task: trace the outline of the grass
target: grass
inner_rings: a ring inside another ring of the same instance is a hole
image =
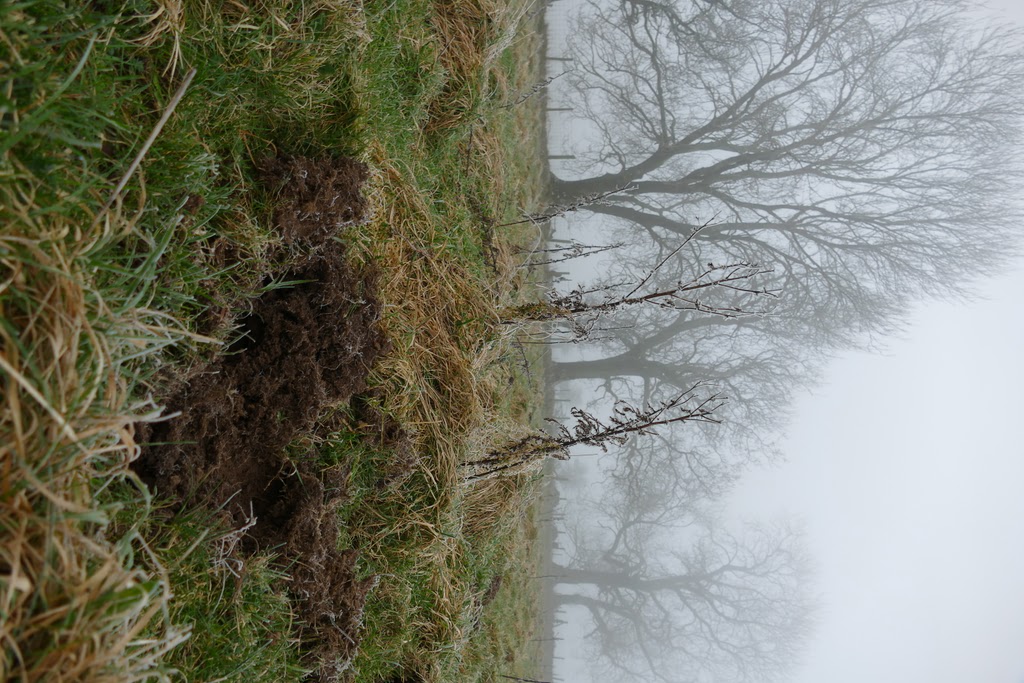
[[[307,665],[294,638],[286,571],[270,554],[240,560],[230,552],[233,535],[204,510],[171,516],[127,467],[137,455],[136,424],[156,417],[163,387],[221,352],[234,333],[231,322],[300,255],[271,229],[272,198],[259,179],[259,161],[274,154],[350,154],[369,163],[369,222],[344,234],[350,258],[379,272],[384,329],[393,349],[371,376],[373,406],[409,434],[410,463],[390,485],[378,487],[378,470],[395,455],[348,418],[316,444],[320,459],[350,466],[351,497],[342,510],[342,545],[361,550],[360,572],[382,577],[368,604],[360,652],[344,674],[348,680],[486,681],[528,671],[516,657],[531,628],[530,474],[465,486],[458,467],[491,434],[486,425],[522,423],[539,402],[537,380],[526,377],[497,317],[499,307],[529,295],[511,247],[531,235],[496,233],[491,227],[539,207],[545,190],[538,163],[539,102],[503,107],[540,78],[540,44],[529,6],[516,0],[231,2],[25,0],[0,6],[0,388],[5,393],[0,420],[0,631],[3,641],[0,678],[30,681],[230,680],[273,681],[297,679]],[[199,73],[111,210],[98,214],[190,67]]]

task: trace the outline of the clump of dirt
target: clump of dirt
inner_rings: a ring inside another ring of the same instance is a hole
[[[380,316],[373,273],[356,273],[344,260],[344,248],[330,238],[343,223],[361,219],[364,204],[358,190],[366,167],[352,160],[279,159],[268,162],[266,170],[284,178],[276,224],[287,241],[312,249],[284,278],[298,284],[265,292],[238,323],[244,334],[222,355],[180,386],[165,402],[172,420],[140,426],[140,442],[146,444],[134,466],[141,478],[162,496],[185,505],[199,505],[222,510],[236,529],[246,529],[240,552],[275,551],[289,572],[300,637],[321,681],[334,681],[355,652],[366,596],[377,581],[356,577],[356,551],[338,551],[337,509],[347,500],[347,472],[339,468],[323,470],[311,454],[292,463],[284,456],[288,445],[311,430],[321,412],[365,390],[367,376],[374,360],[386,350],[386,340],[376,324]]]
[[[305,281],[293,287],[271,290],[257,300],[252,311],[240,323],[246,333],[229,349],[229,353],[205,369],[167,401],[168,412],[181,412],[179,417],[149,426],[149,445],[137,465],[139,472],[165,496],[184,499],[192,495],[221,504],[233,498],[232,508],[259,503],[268,483],[281,474],[284,448],[298,435],[309,430],[319,413],[328,405],[343,401],[363,390],[370,366],[386,345],[375,325],[380,310],[371,292],[371,282],[358,277],[344,262],[341,246],[333,246],[311,257],[303,267],[288,275],[289,280]]]
[[[334,158],[324,157],[315,159],[281,156],[265,160],[261,169],[265,182],[280,200],[273,217],[286,243],[304,243],[316,246],[324,244],[339,228],[361,222],[366,210],[365,200],[359,191],[368,174],[367,165],[347,157]]]
[[[336,546],[339,533],[338,508],[346,502],[347,469],[335,468],[316,473],[306,459],[293,466],[288,474],[273,480],[262,498],[263,514],[242,544],[243,551],[254,552],[259,549],[280,548],[291,577],[290,592],[297,598],[298,634],[308,658],[317,665],[316,680],[335,682],[355,653],[363,620],[363,610],[368,594],[377,585],[378,577],[358,578],[356,574],[357,551],[353,549],[339,551]]]

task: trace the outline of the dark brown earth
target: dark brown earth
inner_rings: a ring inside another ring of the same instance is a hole
[[[275,157],[264,162],[261,170],[268,187],[279,199],[278,206],[274,213],[274,220],[286,243],[301,243],[321,245],[341,227],[362,222],[365,211],[365,201],[359,190],[369,171],[364,163],[349,158],[328,158],[310,159],[303,157]]]
[[[324,409],[345,402],[366,388],[366,378],[374,360],[386,350],[386,342],[376,323],[380,315],[372,273],[354,271],[345,261],[344,247],[331,238],[342,225],[361,220],[365,205],[358,189],[366,174],[365,166],[351,160],[272,159],[263,168],[281,203],[274,216],[286,242],[306,248],[307,254],[283,279],[302,283],[265,292],[237,322],[244,335],[221,356],[173,391],[165,402],[168,414],[180,413],[176,418],[140,427],[143,452],[134,466],[144,482],[182,509],[195,504],[219,510],[237,530],[255,519],[238,548],[243,555],[273,550],[293,578],[289,586],[299,625],[299,637],[320,681],[337,680],[336,664],[349,661],[358,642],[364,602],[376,579],[358,579],[355,573],[356,551],[338,551],[338,507],[346,501],[347,471],[343,465],[323,470],[312,453],[290,460],[285,455],[288,445],[311,430]]]

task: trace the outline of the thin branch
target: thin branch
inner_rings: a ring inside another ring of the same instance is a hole
[[[638,291],[663,267],[666,262],[676,254],[692,240],[700,232],[709,226],[711,221],[717,218],[717,214],[712,219],[695,228],[683,241],[680,245],[673,250],[646,275],[624,298],[629,298]]]
[[[512,102],[499,106],[500,109],[511,109],[525,102],[543,90],[554,81],[564,75],[566,71],[547,78],[541,82],[537,83],[524,93],[519,94]]]
[[[554,205],[541,214],[526,214],[524,219],[516,221],[500,224],[494,227],[505,227],[528,223],[535,224],[542,223],[570,212],[575,212],[587,206],[599,203],[616,194],[633,190],[633,186],[627,185],[607,191],[589,194],[579,198],[567,205]]]
[[[141,162],[171,116],[197,72],[197,68],[192,68],[186,75],[183,81],[167,106],[163,114],[153,129],[149,136],[106,202],[97,213],[91,226],[96,226],[108,209],[112,206],[139,166]]]

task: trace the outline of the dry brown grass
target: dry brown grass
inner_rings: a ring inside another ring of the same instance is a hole
[[[359,229],[355,257],[378,266],[382,275],[378,295],[383,307],[382,325],[394,349],[372,372],[385,409],[409,432],[419,453],[416,501],[408,500],[409,489],[393,492],[394,501],[379,501],[380,514],[368,521],[363,510],[360,549],[373,565],[403,568],[396,576],[384,575],[375,592],[375,641],[394,641],[377,658],[391,658],[427,681],[453,680],[459,659],[478,632],[482,600],[489,582],[479,586],[480,562],[494,563],[487,571],[499,571],[505,555],[495,547],[516,533],[528,504],[529,477],[510,477],[501,481],[467,484],[461,464],[514,428],[515,420],[498,418],[508,386],[511,337],[498,315],[499,308],[524,296],[520,258],[506,234],[495,235],[489,227],[509,211],[509,202],[524,208],[539,200],[538,186],[518,187],[531,174],[514,167],[511,155],[523,153],[522,140],[535,141],[537,133],[518,120],[533,117],[536,110],[500,111],[500,127],[491,111],[476,101],[484,91],[501,103],[504,87],[525,87],[505,80],[490,48],[510,30],[509,19],[523,16],[486,2],[446,0],[432,4],[431,26],[437,35],[435,48],[447,76],[428,104],[428,115],[417,129],[413,150],[440,144],[459,145],[458,166],[472,177],[444,175],[449,184],[442,188],[423,187],[416,161],[396,157],[386,144],[372,142],[362,156],[373,170],[366,187],[370,221]],[[486,271],[480,271],[480,240],[487,260]],[[502,92],[496,95],[487,81],[491,74]],[[482,561],[481,546],[489,546],[493,557]],[[486,192],[480,192],[473,178],[485,178]],[[514,125],[522,125],[517,138],[508,134]],[[364,660],[355,666],[373,667]]]
[[[163,73],[173,78],[179,67],[182,58],[181,51],[181,35],[184,28],[185,17],[182,0],[155,0],[155,9],[150,13],[137,18],[147,33],[133,42],[139,46],[149,48],[166,37],[172,42],[171,55]]]
[[[432,24],[438,39],[438,57],[448,75],[444,88],[431,103],[425,131],[429,133],[443,132],[468,121],[475,109],[475,98],[486,92],[488,97],[500,100],[506,96],[509,85],[506,71],[494,68],[500,56],[520,35],[520,25],[530,6],[526,3],[496,2],[492,0],[436,0],[433,4]]]
[[[481,333],[481,329],[498,323],[496,300],[467,272],[463,260],[449,253],[435,215],[427,208],[424,198],[389,159],[377,158],[374,164],[381,171],[372,179],[371,208],[373,217],[368,227],[374,234],[371,258],[388,274],[379,294],[385,310],[382,322],[389,338],[399,348],[374,371],[393,403],[387,407],[406,424],[438,444],[437,451],[442,459],[454,465],[458,456],[457,441],[483,418],[482,393],[473,370],[477,350],[463,344]]]
[[[494,534],[504,528],[522,523],[532,499],[522,495],[525,484],[524,478],[510,477],[498,477],[476,483],[469,488],[463,500],[463,532],[470,536],[479,538]]]
[[[96,505],[96,482],[109,484],[127,475],[127,466],[136,453],[132,424],[152,416],[152,406],[129,404],[130,386],[121,361],[127,356],[146,353],[184,335],[173,321],[141,306],[114,311],[94,283],[92,259],[103,242],[131,233],[135,217],[119,208],[92,230],[81,207],[39,207],[35,201],[40,182],[24,170],[10,165],[0,191],[5,229],[0,238],[0,362],[4,399],[0,412],[0,530],[0,634],[3,644],[0,680],[138,681],[152,674],[162,655],[188,636],[164,620],[171,591],[161,569],[144,571],[135,566],[133,554],[146,552],[145,544],[132,531],[110,527],[110,510]]]

